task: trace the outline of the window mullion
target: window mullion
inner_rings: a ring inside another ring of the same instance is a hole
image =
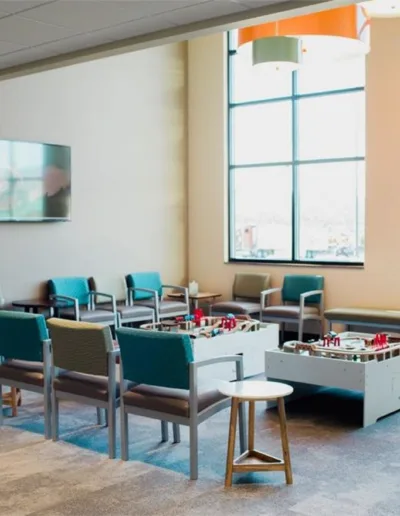
[[[297,241],[299,216],[298,218],[299,210],[299,206],[298,177],[298,125],[297,102],[296,98],[297,92],[297,73],[293,71],[292,76],[292,131],[292,187],[292,261],[296,260],[298,242]]]

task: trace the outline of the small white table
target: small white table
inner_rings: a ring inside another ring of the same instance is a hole
[[[267,471],[285,471],[287,485],[293,483],[286,420],[284,397],[291,395],[294,389],[290,386],[279,382],[261,381],[244,381],[240,382],[220,382],[219,391],[223,394],[232,398],[227,456],[225,486],[229,488],[232,484],[232,476],[234,472]],[[255,401],[277,400],[283,455],[283,459],[277,458],[259,451],[255,449]],[[249,401],[248,438],[248,450],[234,460],[237,419],[239,403]]]

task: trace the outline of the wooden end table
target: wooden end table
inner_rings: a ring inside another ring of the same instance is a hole
[[[242,381],[240,382],[221,382],[218,388],[221,393],[232,398],[227,456],[225,486],[229,488],[232,484],[232,475],[236,472],[281,471],[285,471],[287,485],[293,483],[288,437],[287,433],[284,397],[292,394],[293,390],[291,386],[279,382],[259,381]],[[279,416],[282,447],[283,453],[283,459],[272,456],[255,449],[255,401],[277,400]],[[248,449],[235,460],[234,455],[237,419],[239,403],[249,402],[248,439]]]
[[[190,295],[189,293],[189,299],[192,303],[193,310],[198,309],[199,305],[199,301],[206,301],[210,312],[210,308],[213,303],[215,299],[223,295],[219,293],[205,292],[199,292],[198,294]],[[168,294],[168,297],[174,299],[180,299],[184,298],[184,294],[180,292],[173,292]]]

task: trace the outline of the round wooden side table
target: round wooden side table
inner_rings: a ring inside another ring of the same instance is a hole
[[[221,393],[231,398],[231,408],[227,456],[225,484],[226,488],[232,486],[232,474],[238,472],[277,471],[284,471],[287,484],[293,484],[292,472],[287,431],[284,397],[292,394],[293,390],[291,386],[279,382],[261,381],[243,381],[239,382],[221,382],[218,388]],[[278,408],[283,455],[283,459],[277,458],[255,449],[255,402],[276,400]],[[238,410],[239,403],[249,402],[248,437],[248,450],[234,460],[234,456]]]

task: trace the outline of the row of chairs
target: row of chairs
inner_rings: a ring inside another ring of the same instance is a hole
[[[162,441],[168,440],[168,422],[173,424],[174,442],[180,442],[180,424],[190,428],[190,478],[196,480],[198,476],[198,425],[202,422],[229,405],[230,401],[211,384],[198,384],[198,369],[223,362],[232,362],[236,364],[236,380],[243,380],[243,357],[239,355],[218,357],[199,362],[194,360],[191,342],[188,335],[140,330],[129,328],[117,328],[115,341],[109,326],[105,325],[52,318],[46,320],[42,315],[0,310],[0,425],[3,424],[2,385],[44,394],[45,438],[57,440],[59,436],[59,401],[67,399],[97,407],[98,424],[102,423],[105,409],[108,428],[109,458],[116,458],[116,414],[119,406],[121,426],[121,458],[128,461],[128,414],[136,414],[161,421]],[[246,437],[244,408],[242,406],[240,416],[240,439],[241,451],[245,450]],[[120,366],[119,382],[117,370]]]
[[[190,312],[188,293],[188,288],[177,285],[163,284],[159,272],[142,272],[128,274],[125,278],[120,276],[110,277],[102,277],[98,276],[90,278],[80,277],[62,277],[50,279],[48,283],[48,293],[50,298],[58,303],[57,315],[62,318],[79,321],[106,324],[118,327],[125,324],[148,321],[158,321],[162,318],[186,315]],[[165,291],[171,289],[182,293],[182,300],[169,300],[165,295]]]

